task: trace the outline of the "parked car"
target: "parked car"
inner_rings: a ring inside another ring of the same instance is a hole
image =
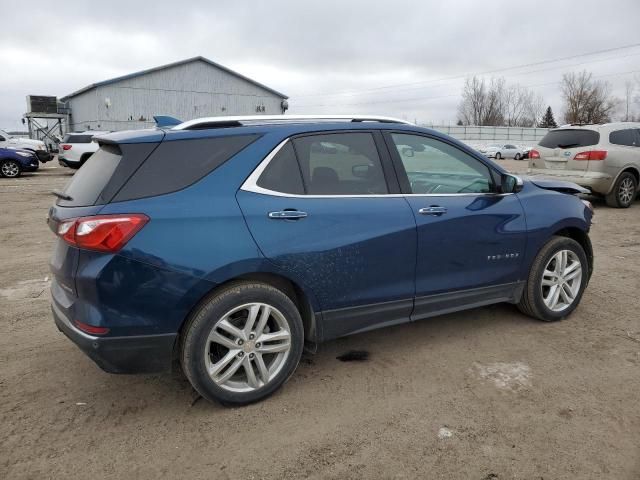
[[[60,165],[75,169],[79,168],[87,161],[90,156],[98,150],[98,144],[92,141],[94,136],[109,133],[101,131],[87,131],[83,132],[74,132],[66,134],[59,146],[58,160]]]
[[[0,177],[16,178],[23,172],[32,172],[38,170],[39,166],[39,161],[34,151],[11,148],[0,148]]]
[[[498,160],[504,158],[512,158],[516,160],[519,160],[523,158],[523,151],[518,147],[512,144],[494,144],[487,147],[481,148],[480,152],[490,158],[494,158]]]
[[[295,370],[304,347],[350,334],[500,302],[512,303],[529,316],[548,322],[565,318],[577,307],[592,273],[593,255],[588,234],[592,216],[592,205],[572,194],[587,191],[569,182],[520,179],[467,146],[443,134],[394,119],[370,117],[211,117],[186,122],[172,128],[113,133],[96,139],[101,146],[73,178],[49,211],[48,224],[58,238],[51,258],[53,315],[58,328],[107,372],[127,373],[169,370],[175,353],[189,381],[205,398],[229,404],[244,404],[262,399],[277,390]]]
[[[529,163],[530,174],[562,179],[576,183],[590,190],[592,194],[603,196],[610,207],[627,208],[632,204],[637,195],[640,176],[640,123],[630,122],[619,122],[597,125],[586,125],[582,126],[568,125],[550,131],[539,143],[535,151],[531,151]]]
[[[11,148],[31,151],[35,153],[39,161],[43,163],[48,162],[52,158],[43,141],[14,136],[3,130],[0,130],[0,148]]]

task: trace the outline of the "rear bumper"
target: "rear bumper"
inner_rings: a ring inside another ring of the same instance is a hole
[[[177,338],[177,333],[166,334],[111,337],[98,337],[89,335],[76,328],[53,302],[51,307],[56,326],[103,370],[110,373],[130,374],[135,373],[156,373],[170,370],[172,361],[174,344]]]
[[[75,161],[64,158],[59,158],[58,161],[59,165],[70,168],[77,169],[81,167],[82,163],[79,161]]]
[[[579,171],[571,170],[541,169],[529,169],[526,175],[533,176],[538,176],[564,180],[575,183],[588,189],[595,193],[606,194],[610,191],[614,177],[602,172]]]

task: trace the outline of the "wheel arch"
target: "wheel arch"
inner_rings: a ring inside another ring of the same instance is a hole
[[[566,227],[554,233],[555,236],[561,236],[573,239],[581,245],[587,257],[589,272],[589,279],[593,271],[594,257],[592,244],[588,235],[584,230],[576,227]]]
[[[637,187],[640,187],[640,170],[636,166],[632,165],[627,165],[620,170],[611,183],[609,188],[606,194],[610,194],[613,190],[618,180],[621,175],[627,172],[631,173],[635,178]]]
[[[316,346],[319,342],[321,338],[321,323],[318,319],[313,307],[313,303],[310,292],[308,293],[294,281],[280,274],[269,272],[252,272],[239,275],[229,279],[219,284],[207,291],[193,307],[189,311],[183,320],[178,332],[178,339],[183,338],[183,330],[189,324],[188,320],[201,306],[210,296],[234,283],[245,282],[260,282],[274,287],[280,290],[288,296],[297,307],[301,317],[303,325],[305,345],[307,349],[315,352]],[[180,339],[175,344],[176,349],[179,345]]]

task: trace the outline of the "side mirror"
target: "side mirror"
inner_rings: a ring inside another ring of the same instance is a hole
[[[503,174],[501,178],[501,193],[517,193],[522,190],[523,182],[521,178],[517,176],[509,174]]]
[[[371,168],[370,165],[362,164],[364,165],[354,165],[352,168],[352,173],[354,177],[359,178],[367,178],[370,176],[370,172]]]
[[[413,157],[414,155],[414,149],[411,147],[406,147],[402,148],[402,155],[408,157]]]

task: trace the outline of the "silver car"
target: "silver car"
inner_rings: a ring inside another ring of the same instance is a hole
[[[640,123],[630,122],[621,122],[596,125],[567,125],[550,131],[529,154],[529,174],[563,179],[588,188],[594,194],[604,196],[609,207],[628,208],[637,196],[640,174]]]
[[[516,160],[521,160],[524,156],[524,151],[520,148],[515,145],[511,144],[494,144],[479,149],[480,153],[490,158],[494,158],[498,160],[502,158],[512,158]]]

